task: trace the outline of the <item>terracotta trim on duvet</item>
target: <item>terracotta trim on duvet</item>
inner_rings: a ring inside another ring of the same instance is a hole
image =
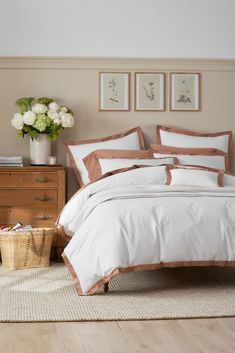
[[[63,252],[61,256],[62,256],[63,259],[65,264],[72,276],[75,283],[75,287],[77,291],[78,294],[80,295],[84,295],[81,288],[79,279],[78,278],[70,262],[64,252]]]
[[[87,293],[83,293],[81,287],[80,282],[70,262],[63,252],[62,256],[64,260],[65,264],[72,276],[75,282],[75,286],[77,291],[79,295],[91,295],[95,293],[98,289],[108,282],[115,276],[120,273],[137,272],[143,271],[154,270],[162,268],[166,268],[189,267],[196,267],[194,266],[200,267],[207,266],[230,267],[235,267],[235,261],[221,261],[217,260],[205,261],[188,261],[168,262],[164,262],[153,264],[139,265],[125,268],[121,267],[114,269],[111,273],[95,283],[95,285],[91,287]]]
[[[137,132],[139,140],[141,150],[144,150],[145,148],[143,133],[140,127],[136,127],[132,129],[122,133],[117,134],[102,138],[93,139],[78,141],[73,141],[75,140],[69,141],[65,141],[63,142],[71,164],[72,168],[80,186],[84,186],[80,173],[76,165],[76,163],[71,152],[69,148],[69,145],[76,145],[87,144],[92,143],[103,142],[120,138],[124,137],[132,133]]]
[[[61,236],[64,240],[69,241],[71,240],[71,237],[68,235],[66,233],[63,226],[59,224],[55,225],[57,226],[59,236]]]
[[[175,169],[188,170],[199,170],[216,173],[218,174],[218,186],[220,187],[224,187],[224,170],[219,170],[212,168],[203,167],[197,166],[190,166],[190,168],[186,168],[182,166],[178,165],[166,165],[166,177],[167,175],[166,185],[171,185],[172,177],[171,170]]]
[[[222,156],[224,157],[225,169],[226,171],[231,172],[230,163],[230,159],[228,154],[215,148],[189,148],[175,147],[156,144],[151,144],[150,146],[150,150],[154,153],[180,155],[190,155],[194,156],[198,155],[205,156]]]
[[[161,125],[157,125],[156,128],[156,132],[157,144],[162,145],[161,138],[160,130],[164,130],[164,131],[176,133],[185,135],[203,137],[214,137],[227,135],[229,136],[228,143],[228,151],[229,165],[229,169],[232,170],[232,164],[233,144],[233,137],[232,132],[231,130],[219,132],[205,133],[201,132],[197,132],[189,130],[180,129],[176,128],[163,126]]]

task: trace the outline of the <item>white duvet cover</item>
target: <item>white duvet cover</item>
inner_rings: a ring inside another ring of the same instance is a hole
[[[66,205],[57,223],[71,239],[64,251],[64,259],[75,279],[77,288],[79,294],[92,294],[101,286],[119,272],[124,272],[158,268],[165,266],[172,267],[177,266],[212,265],[235,266],[235,185],[235,177],[231,177],[226,180],[231,186],[209,188],[179,187],[164,185],[165,181],[164,167],[149,167],[129,171],[102,179],[89,185],[76,194]]]

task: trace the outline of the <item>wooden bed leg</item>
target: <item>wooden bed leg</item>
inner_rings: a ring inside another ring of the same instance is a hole
[[[107,293],[109,289],[109,282],[108,282],[104,284],[104,292]]]

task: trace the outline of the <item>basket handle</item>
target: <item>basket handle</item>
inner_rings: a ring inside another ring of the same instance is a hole
[[[32,240],[32,244],[31,249],[34,253],[38,254],[39,252],[40,254],[44,246],[45,240],[45,230],[43,230],[43,237],[42,242],[38,249],[36,247],[34,237],[33,232],[31,232]]]

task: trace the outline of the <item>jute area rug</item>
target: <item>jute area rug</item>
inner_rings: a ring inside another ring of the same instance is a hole
[[[0,269],[0,322],[70,321],[119,320],[136,320],[182,318],[217,317],[235,316],[235,268],[187,268],[167,269],[138,273],[120,274],[111,281],[109,292],[105,293],[101,289],[96,295],[88,297],[79,297],[76,292],[70,275],[63,264],[52,264],[50,268],[15,271]]]

